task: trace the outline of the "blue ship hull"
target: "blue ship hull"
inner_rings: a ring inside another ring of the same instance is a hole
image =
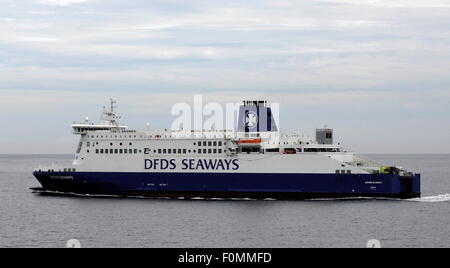
[[[399,198],[403,199],[420,197],[420,175],[405,177],[394,174],[272,174],[224,173],[113,173],[91,172],[39,172],[33,173],[42,186],[43,191],[80,194],[132,196],[186,198],[200,197],[211,198],[245,198],[264,199],[268,198],[288,200],[293,199],[367,197],[376,197]]]

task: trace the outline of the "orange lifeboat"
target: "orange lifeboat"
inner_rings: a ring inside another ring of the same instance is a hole
[[[241,144],[260,144],[262,141],[263,140],[259,138],[257,139],[241,140],[238,142]]]

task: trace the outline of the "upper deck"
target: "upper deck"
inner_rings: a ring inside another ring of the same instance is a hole
[[[245,102],[240,112],[240,116],[245,120],[239,120],[239,125],[237,130],[176,130],[172,131],[166,130],[147,130],[143,131],[131,130],[126,126],[120,125],[119,121],[120,117],[116,115],[115,108],[116,101],[111,100],[111,105],[109,111],[105,106],[102,114],[103,124],[97,124],[92,123],[87,119],[81,123],[74,123],[72,126],[74,134],[80,134],[82,137],[78,152],[83,147],[83,143],[94,146],[101,144],[120,144],[135,141],[151,144],[153,148],[155,143],[162,146],[155,146],[159,148],[166,146],[167,150],[173,146],[181,143],[208,144],[219,141],[228,145],[227,149],[219,150],[229,154],[235,154],[244,153],[248,154],[261,153],[278,153],[285,154],[308,153],[338,153],[344,151],[340,144],[336,145],[332,143],[332,136],[333,134],[331,129],[318,129],[316,135],[315,139],[309,135],[300,133],[280,133],[276,124],[271,115],[272,112],[266,102]],[[259,116],[265,112],[269,115],[263,121],[265,126],[259,126],[259,121],[252,132],[245,123],[250,109],[255,109]],[[207,154],[209,150],[205,149],[198,152],[200,155],[203,151]],[[194,148],[187,148],[188,151],[197,152]],[[165,150],[161,148],[161,153]],[[264,109],[262,113],[260,109]],[[108,150],[104,147],[104,151]]]

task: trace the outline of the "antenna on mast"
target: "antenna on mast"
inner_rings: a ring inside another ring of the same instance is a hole
[[[117,107],[116,105],[117,103],[118,102],[111,98],[110,101],[110,109],[108,112],[107,110],[105,106],[104,105],[104,110],[102,115],[102,119],[107,122],[111,125],[118,126],[119,124],[118,119],[120,119],[120,117],[116,115],[115,110]]]
[[[117,105],[117,101],[115,101],[115,100],[111,98],[110,101],[111,102],[110,106],[111,104],[110,108],[111,106],[110,111],[112,113],[114,113],[114,109],[117,108],[116,103]]]

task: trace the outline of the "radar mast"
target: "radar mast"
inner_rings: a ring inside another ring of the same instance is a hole
[[[118,107],[116,105],[117,103],[118,102],[111,98],[110,101],[110,108],[108,111],[105,105],[103,108],[103,112],[101,117],[102,121],[103,119],[106,123],[107,121],[109,125],[115,126],[119,126],[119,124],[118,120],[122,118],[121,117],[116,115],[115,109]]]

